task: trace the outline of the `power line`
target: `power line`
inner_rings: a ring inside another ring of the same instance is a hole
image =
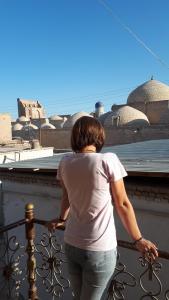
[[[135,87],[127,87],[123,88],[115,89],[105,91],[100,93],[96,93],[85,95],[78,96],[74,96],[67,98],[62,98],[59,102],[56,98],[54,99],[55,103],[49,103],[48,101],[48,106],[53,105],[51,106],[57,105],[68,106],[72,107],[72,105],[82,104],[91,103],[91,101],[98,101],[99,98],[101,102],[103,100],[100,98],[111,97],[115,97],[124,96],[128,95],[129,91],[130,91]],[[45,101],[44,100],[40,100],[41,99],[37,97],[35,98],[39,100],[43,105],[43,102],[45,105]],[[8,109],[14,109],[14,105],[10,105],[12,106],[8,106]],[[68,101],[71,101],[70,105],[65,103],[63,103]],[[3,104],[1,104],[1,109],[3,106]],[[126,92],[122,94],[123,91]],[[85,99],[85,102],[82,100]],[[4,105],[5,107],[5,102]]]
[[[119,97],[123,97],[123,99],[126,98],[126,102],[129,94],[129,92],[131,92],[135,86],[126,88],[128,87],[118,89],[110,90],[105,91],[101,93],[86,95],[67,98],[62,99],[59,101],[55,99],[55,103],[47,101],[42,100],[42,102],[40,99],[40,102],[44,107],[47,112],[50,110],[60,111],[67,110],[76,110],[77,113],[76,107],[78,110],[81,105],[82,109],[83,110],[87,110],[87,107],[89,111],[93,110],[95,102],[99,100],[103,102],[104,106],[112,105],[112,102],[119,102]],[[12,105],[5,108],[5,111],[7,111],[11,113],[17,113],[17,106],[16,104],[16,108]],[[5,103],[2,103],[0,109],[2,110]]]
[[[113,18],[114,19],[127,31],[128,31],[131,36],[133,36],[134,39],[148,52],[162,65],[168,69],[169,69],[169,67],[167,63],[162,59],[161,59],[159,55],[158,55],[148,46],[147,45],[132,29],[128,26],[115,14],[110,6],[103,0],[98,0],[105,8],[105,9],[109,11],[109,12]]]

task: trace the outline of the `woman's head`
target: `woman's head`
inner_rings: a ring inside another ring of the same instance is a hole
[[[92,145],[96,146],[96,152],[100,152],[104,144],[105,138],[105,134],[104,129],[99,121],[95,118],[88,116],[83,116],[76,121],[72,129],[71,138],[71,145],[72,149],[74,152],[78,152],[83,151],[81,150],[87,146]]]

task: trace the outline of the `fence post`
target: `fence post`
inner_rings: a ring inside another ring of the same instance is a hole
[[[34,205],[29,203],[29,204],[26,205],[25,210],[26,227],[26,232],[27,246],[26,251],[28,256],[27,263],[28,281],[29,287],[28,294],[29,300],[38,300],[36,284],[36,276],[35,272],[36,264],[36,260],[34,254],[34,248],[35,230],[35,226],[33,221],[34,217]]]

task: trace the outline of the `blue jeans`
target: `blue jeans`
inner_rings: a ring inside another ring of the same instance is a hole
[[[72,290],[73,290],[74,300],[98,300],[102,299],[103,294],[107,287],[113,274],[115,268],[116,262],[116,257],[117,253],[115,249],[108,251],[92,251],[80,249],[70,245],[65,244],[65,252],[68,262],[68,268]]]

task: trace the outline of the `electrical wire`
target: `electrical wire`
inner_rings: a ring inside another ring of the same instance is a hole
[[[148,52],[162,65],[168,69],[169,69],[169,67],[167,63],[162,59],[161,59],[159,55],[158,55],[148,46],[147,45],[132,29],[128,26],[115,14],[113,10],[106,2],[107,1],[102,0],[98,0],[99,3],[103,5],[106,10],[109,11],[109,12],[113,18],[114,19],[127,31],[128,31],[131,36],[133,36],[134,39]]]

